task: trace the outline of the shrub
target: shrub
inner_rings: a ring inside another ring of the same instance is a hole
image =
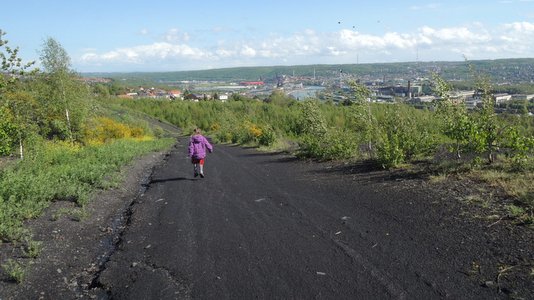
[[[91,121],[89,126],[86,127],[84,133],[85,139],[89,144],[96,143],[104,143],[114,139],[131,138],[138,138],[144,136],[144,131],[142,128],[129,126],[125,124],[117,122],[112,119],[104,117],[98,117]]]
[[[66,122],[62,120],[54,119],[49,121],[47,128],[48,128],[47,136],[49,139],[53,139],[66,140],[68,139],[70,135],[70,131]]]
[[[300,141],[300,150],[298,155],[302,157],[314,158],[322,160],[338,160],[351,158],[355,156],[357,145],[356,138],[348,131],[330,129],[323,136],[319,136],[307,134],[303,136]]]
[[[381,139],[379,143],[376,148],[378,162],[383,168],[388,169],[396,166],[403,162],[404,162],[405,155],[401,146],[399,136],[396,132],[383,132],[381,135]]]
[[[325,135],[327,131],[326,121],[320,109],[319,105],[316,101],[308,100],[298,104],[300,108],[300,113],[298,127],[298,133],[306,135],[312,135],[320,137]]]
[[[274,130],[269,126],[267,126],[263,128],[262,133],[259,137],[258,141],[260,145],[266,146],[270,146],[273,145],[276,140],[276,134]]]
[[[232,142],[232,138],[233,136],[231,132],[222,130],[218,130],[212,135],[215,143],[228,143]]]
[[[12,148],[15,141],[14,134],[15,136],[16,128],[12,121],[11,114],[4,108],[0,106],[0,156],[9,154],[12,152]]]
[[[262,129],[255,124],[251,123],[249,123],[247,124],[248,136],[253,140],[257,141],[262,134]]]
[[[377,124],[381,124],[376,129],[375,153],[380,164],[385,168],[389,168],[394,167],[404,162],[408,162],[418,158],[425,158],[432,154],[443,141],[444,136],[440,134],[434,120],[431,115],[402,104],[396,104],[381,107],[377,116]]]
[[[507,155],[511,158],[512,164],[512,168],[517,171],[525,170],[529,165],[529,160],[532,160],[532,157],[534,149],[534,138],[526,136],[520,134],[517,127],[512,127],[507,129],[504,133],[504,138],[503,145],[508,151]]]

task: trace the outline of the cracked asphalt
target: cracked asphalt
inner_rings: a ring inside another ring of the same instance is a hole
[[[285,155],[260,153],[255,150],[223,145],[215,145],[214,153],[207,157],[205,167],[206,179],[193,178],[193,169],[186,155],[186,140],[182,139],[163,164],[154,170],[149,187],[132,205],[128,222],[115,251],[95,281],[95,285],[107,291],[110,299],[406,299],[491,299],[504,297],[497,290],[485,287],[468,276],[473,262],[482,260],[486,238],[480,229],[433,201],[432,195],[417,189],[402,189],[393,184],[361,175],[349,176],[330,171],[326,165],[299,161]]]

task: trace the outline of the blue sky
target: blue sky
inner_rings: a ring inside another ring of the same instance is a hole
[[[38,60],[44,40],[50,36],[60,43],[70,55],[73,68],[79,72],[174,71],[246,66],[392,62],[414,61],[463,60],[466,56],[469,60],[527,57],[534,57],[534,0],[390,1],[324,0],[219,1],[72,0],[68,1],[56,0],[41,1],[33,0],[7,1],[1,5],[0,29],[4,31],[11,47],[20,47],[20,55],[25,61]]]

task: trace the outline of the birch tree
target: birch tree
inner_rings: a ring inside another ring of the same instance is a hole
[[[45,90],[42,94],[44,105],[49,113],[49,118],[51,130],[49,135],[72,141],[76,139],[75,133],[79,131],[87,110],[87,103],[83,101],[88,100],[87,89],[81,82],[78,75],[71,68],[71,61],[69,55],[59,42],[52,38],[48,38],[44,43],[40,58],[43,69],[44,86]]]
[[[367,151],[372,154],[373,148],[372,144],[376,134],[377,125],[376,120],[371,111],[371,102],[370,104],[371,91],[364,85],[354,81],[349,81],[348,84],[351,88],[353,100],[350,99],[352,116],[353,128],[367,145]]]

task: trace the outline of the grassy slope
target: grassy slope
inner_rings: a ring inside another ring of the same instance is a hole
[[[128,164],[137,157],[150,152],[168,149],[176,141],[172,136],[176,134],[162,128],[166,125],[156,121],[143,114],[126,109],[103,104],[99,115],[115,116],[122,122],[141,124],[147,132],[155,132],[158,138],[122,139],[99,145],[88,146],[72,145],[68,143],[46,142],[41,142],[32,155],[28,155],[24,161],[12,161],[8,164],[5,163],[0,173],[0,240],[22,240],[29,234],[23,227],[23,220],[39,216],[51,201],[63,200],[76,202],[81,208],[89,201],[91,193],[95,190],[115,186],[117,176],[111,175],[118,172],[122,166]]]

